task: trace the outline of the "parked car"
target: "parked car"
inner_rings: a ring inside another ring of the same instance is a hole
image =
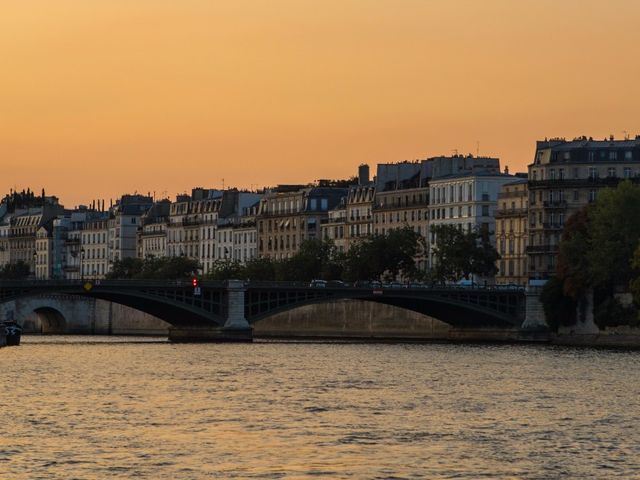
[[[327,286],[330,287],[338,287],[338,288],[342,287],[346,287],[348,285],[344,282],[339,280],[332,280],[328,282],[327,281]]]
[[[317,288],[324,288],[327,286],[327,282],[324,280],[312,280],[309,285],[310,287]]]

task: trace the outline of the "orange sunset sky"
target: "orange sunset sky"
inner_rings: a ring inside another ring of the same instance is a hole
[[[536,138],[640,134],[640,1],[632,0],[382,0],[4,0],[0,9],[0,192],[27,187],[59,196],[66,207],[133,191],[172,195],[195,186],[221,187],[223,177],[227,186],[249,187],[351,176],[360,163],[391,162],[443,154],[477,152],[497,156],[514,171],[523,170],[533,157]]]

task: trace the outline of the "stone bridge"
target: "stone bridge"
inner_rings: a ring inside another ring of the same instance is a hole
[[[538,299],[525,294],[524,289],[507,289],[494,287],[474,288],[453,286],[384,288],[337,285],[320,287],[298,282],[245,282],[234,280],[223,282],[200,282],[196,290],[189,281],[149,280],[104,280],[100,281],[0,281],[0,304],[33,295],[64,294],[96,298],[128,306],[158,317],[171,325],[169,338],[173,341],[250,341],[252,337],[252,324],[274,314],[309,304],[347,299],[377,302],[410,310],[433,317],[460,329],[485,327],[515,329],[522,327],[538,311],[530,306]]]

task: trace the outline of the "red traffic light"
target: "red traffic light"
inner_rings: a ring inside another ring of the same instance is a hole
[[[193,277],[191,282],[193,287],[195,288],[198,287],[199,283],[199,282],[198,278],[194,277]]]

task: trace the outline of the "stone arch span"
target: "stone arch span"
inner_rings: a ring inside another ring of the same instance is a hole
[[[352,294],[338,295],[300,299],[290,297],[279,300],[269,299],[263,302],[249,300],[246,310],[247,319],[251,325],[278,314],[302,307],[344,300],[354,300],[377,303],[391,306],[425,315],[456,328],[478,328],[487,327],[508,328],[519,327],[523,319],[523,305],[517,304],[492,305],[484,304],[472,304],[458,299],[435,295],[419,295],[401,294],[395,295],[391,292],[386,294],[378,295],[369,292],[365,294]]]
[[[64,316],[58,309],[48,306],[45,306],[34,309],[34,312],[37,316],[40,326],[40,333],[47,334],[62,334],[67,332],[67,320]]]

